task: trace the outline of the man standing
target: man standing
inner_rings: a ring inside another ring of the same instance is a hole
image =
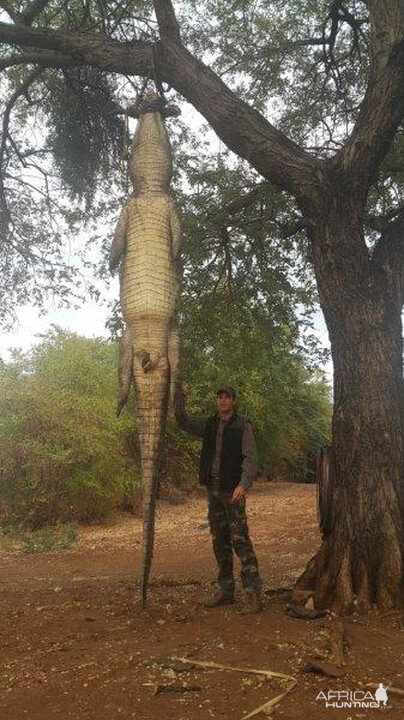
[[[259,613],[262,609],[260,594],[260,580],[257,560],[249,534],[246,513],[246,494],[254,479],[257,467],[256,447],[251,424],[236,414],[236,393],[232,387],[223,384],[217,392],[218,413],[208,418],[191,416],[186,413],[182,391],[177,389],[174,406],[177,423],[183,429],[203,439],[200,461],[200,482],[208,488],[208,514],[214,552],[218,566],[218,592],[204,603],[205,607],[213,607],[233,603],[235,590],[233,567],[233,550],[241,561],[241,580],[245,595],[245,606],[242,613]]]

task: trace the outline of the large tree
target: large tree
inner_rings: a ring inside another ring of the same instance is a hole
[[[106,3],[85,1],[59,3],[43,0],[15,4],[6,0],[0,3],[11,21],[0,23],[0,40],[6,48],[0,66],[10,72],[27,67],[6,109],[1,156],[6,154],[9,115],[17,93],[26,93],[47,68],[62,68],[65,79],[87,71],[99,79],[115,74],[121,77],[152,76],[170,85],[202,114],[224,143],[268,182],[296,203],[296,229],[305,228],[322,308],[329,332],[334,366],[334,406],[330,485],[331,506],[321,547],[298,583],[314,589],[316,605],[345,609],[353,605],[388,607],[402,602],[404,574],[404,519],[401,310],[403,305],[404,277],[402,190],[399,174],[403,169],[401,122],[404,114],[404,6],[402,0],[333,0],[247,3],[235,0],[228,6],[206,1],[199,15],[197,2],[178,3],[178,20],[170,0],[154,0],[155,19],[147,1]],[[264,117],[272,113],[282,120],[278,129]],[[242,198],[240,204],[254,202],[256,190]],[[207,52],[209,66],[197,58]],[[304,106],[310,121],[303,124]],[[10,207],[3,216],[8,223]]]

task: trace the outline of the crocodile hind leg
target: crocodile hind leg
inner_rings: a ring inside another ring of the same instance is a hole
[[[116,414],[119,416],[123,408],[126,403],[129,392],[132,379],[133,365],[133,351],[132,334],[130,330],[126,329],[120,345],[118,373],[119,385]]]

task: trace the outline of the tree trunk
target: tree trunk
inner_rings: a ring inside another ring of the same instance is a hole
[[[403,600],[404,539],[403,428],[402,399],[402,364],[401,293],[387,262],[376,262],[366,247],[361,224],[362,208],[351,188],[341,189],[341,183],[334,183],[322,206],[322,217],[312,218],[311,241],[321,303],[329,331],[334,368],[334,405],[330,470],[331,502],[322,545],[298,581],[297,587],[313,590],[316,607],[330,607],[337,611],[346,611],[356,605],[365,609],[374,603],[381,608],[399,605]]]

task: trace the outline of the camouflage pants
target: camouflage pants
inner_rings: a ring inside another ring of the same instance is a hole
[[[235,586],[233,568],[233,550],[241,561],[241,579],[243,588],[247,592],[254,592],[260,589],[260,580],[257,560],[248,530],[245,499],[233,504],[231,502],[231,494],[219,492],[208,492],[208,512],[210,531],[212,536],[213,548],[219,570],[218,577],[218,584],[220,589],[227,594],[233,594]]]

